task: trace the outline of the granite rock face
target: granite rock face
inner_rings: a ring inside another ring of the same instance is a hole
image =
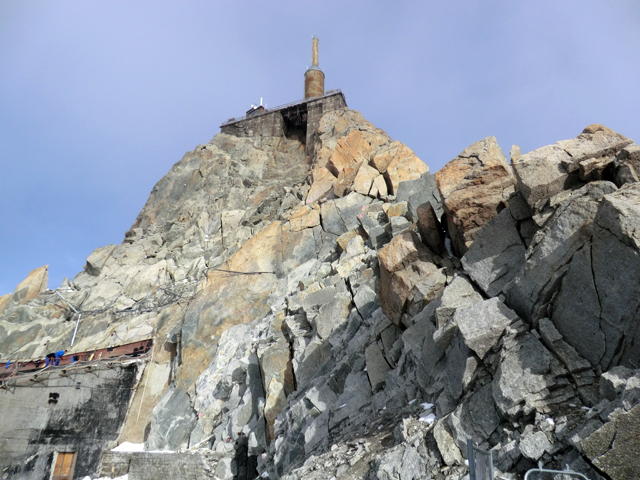
[[[509,195],[514,191],[515,177],[495,138],[489,137],[470,146],[436,173],[436,181],[443,199],[444,210],[447,218],[446,228],[451,238],[455,250],[460,257],[465,253],[473,241],[478,230],[508,204]]]
[[[637,428],[640,399],[639,349],[640,243],[635,229],[640,222],[639,149],[630,139],[594,124],[577,137],[521,155],[515,146],[509,166],[493,136],[471,145],[434,176],[407,146],[393,140],[354,111],[343,109],[322,116],[314,146],[279,137],[236,137],[221,134],[188,154],[155,186],[146,205],[120,244],[96,248],[79,274],[54,291],[46,289],[46,268],[36,271],[10,295],[0,298],[0,352],[3,360],[30,359],[68,346],[78,312],[82,313],[74,353],[153,337],[154,345],[118,440],[146,444],[138,457],[112,450],[102,459],[105,473],[110,464],[146,480],[143,465],[157,455],[170,455],[198,478],[253,479],[462,479],[468,475],[466,441],[493,453],[496,471],[502,478],[517,479],[540,461],[547,468],[570,468],[593,478],[638,479]],[[445,235],[449,235],[459,259],[447,253]]]

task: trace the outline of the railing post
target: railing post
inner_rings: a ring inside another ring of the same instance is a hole
[[[467,439],[467,452],[469,471],[469,476],[470,480],[476,480],[475,462],[473,446],[473,442],[472,439]]]
[[[489,461],[490,476],[490,480],[494,480],[493,460],[493,452],[490,448],[489,450],[489,457],[490,463]]]

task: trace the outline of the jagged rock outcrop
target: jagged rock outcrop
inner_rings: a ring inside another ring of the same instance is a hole
[[[603,126],[590,126],[578,137],[522,155],[514,148],[509,166],[493,136],[472,145],[433,176],[410,149],[367,122],[360,113],[345,109],[323,115],[314,146],[305,146],[293,138],[219,136],[189,153],[159,182],[122,244],[99,248],[89,256],[83,272],[59,288],[66,301],[37,285],[35,296],[0,301],[1,358],[33,358],[67,345],[78,317],[65,301],[82,313],[76,350],[154,337],[156,345],[140,382],[149,392],[135,391],[119,441],[144,442],[147,450],[178,450],[202,457],[208,477],[244,480],[258,476],[287,479],[465,479],[468,439],[494,455],[496,471],[504,478],[517,479],[539,462],[550,468],[572,468],[593,478],[636,479],[640,468],[635,457],[640,397],[639,311],[640,244],[634,230],[640,221],[639,146]],[[444,246],[446,231],[462,259],[450,258]],[[117,451],[110,451],[108,461],[117,463]]]
[[[509,195],[514,191],[515,177],[495,138],[489,137],[470,146],[436,173],[436,181],[443,200],[444,209],[447,219],[446,226],[456,252],[461,256],[465,253],[473,241],[478,230],[508,204]]]

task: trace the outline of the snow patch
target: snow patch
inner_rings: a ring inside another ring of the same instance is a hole
[[[419,418],[419,421],[430,424],[434,422],[436,417],[435,418],[435,414],[431,413],[427,415]]]
[[[120,452],[144,452],[144,445],[143,443],[139,444],[128,442],[124,442],[119,445],[111,450],[111,451]]]

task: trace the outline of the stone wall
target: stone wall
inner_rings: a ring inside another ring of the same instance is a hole
[[[0,471],[5,479],[18,480],[49,479],[55,452],[78,452],[74,478],[81,479],[88,475],[93,476],[97,473],[101,457],[109,442],[116,440],[129,406],[132,390],[138,379],[140,366],[138,361],[125,365],[109,367],[102,365],[69,369],[66,375],[61,369],[40,373],[37,378],[24,376],[8,382],[8,389],[0,389],[0,404],[2,408],[0,419]]]
[[[104,454],[100,470],[100,476],[115,478],[127,474],[130,480],[178,479],[183,480],[207,480],[215,478],[218,456],[215,452],[207,451],[199,451],[197,452],[108,452]]]

